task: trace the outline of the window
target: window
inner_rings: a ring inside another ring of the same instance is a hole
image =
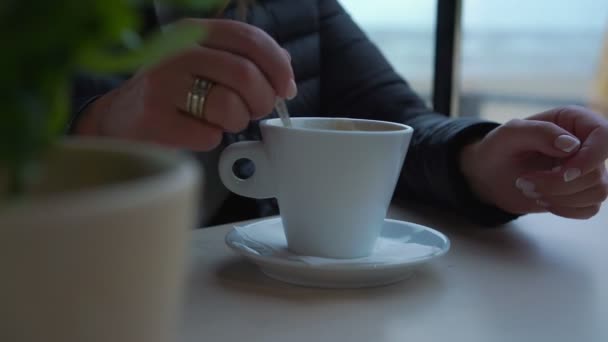
[[[460,46],[461,55],[459,69],[460,81],[457,85],[459,103],[456,114],[478,116],[501,122],[517,117],[524,117],[549,108],[566,104],[588,104],[596,84],[602,46],[608,43],[608,1],[586,0],[510,0],[463,0],[461,23],[462,31]],[[391,0],[341,0],[342,4],[378,46],[398,72],[408,80],[415,90],[429,102],[432,95],[436,14],[437,1]]]
[[[512,0],[508,1],[492,0],[464,0],[462,10],[462,25],[463,39],[461,45],[462,54],[459,114],[464,115],[476,115],[502,122],[514,117],[522,117],[564,104],[580,104],[585,105],[589,103],[598,70],[602,44],[608,23],[608,1],[584,0]]]
[[[341,3],[353,18],[361,27],[375,44],[376,43],[391,64],[409,83],[412,88],[430,104],[431,99],[434,62],[434,41],[436,6],[436,1],[372,0],[342,0]]]

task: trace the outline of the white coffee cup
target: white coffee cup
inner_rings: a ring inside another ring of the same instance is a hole
[[[219,165],[220,177],[229,190],[243,196],[259,199],[277,197],[289,249],[297,254],[335,258],[356,258],[370,255],[381,230],[413,133],[412,127],[396,123],[370,120],[339,118],[292,118],[293,127],[284,127],[279,119],[269,119],[260,123],[263,142],[258,141],[238,142],[227,147],[222,153]],[[233,173],[233,165],[240,159],[250,159],[255,165],[255,173],[249,179],[240,179]]]

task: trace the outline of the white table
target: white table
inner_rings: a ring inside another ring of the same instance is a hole
[[[593,219],[585,221],[568,220],[545,214],[525,216],[501,229],[481,229],[444,214],[421,208],[406,210],[401,206],[392,206],[389,217],[408,220],[435,228],[443,232],[451,239],[452,247],[448,254],[419,269],[412,278],[391,286],[356,290],[334,290],[306,288],[289,285],[265,277],[257,268],[228,249],[223,240],[231,226],[219,226],[193,232],[193,259],[189,276],[183,325],[184,341],[413,341],[506,341],[566,341],[571,342],[608,341],[608,205]]]

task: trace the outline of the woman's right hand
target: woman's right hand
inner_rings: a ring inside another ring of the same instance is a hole
[[[238,21],[207,19],[185,19],[190,23],[204,26],[207,33],[203,43],[173,56],[154,66],[142,70],[116,89],[99,98],[83,113],[76,130],[77,134],[86,135],[109,136],[146,141],[198,151],[210,151],[221,142],[223,132],[238,132],[246,128],[250,120],[260,118],[272,112],[276,97],[293,98],[297,92],[293,71],[291,67],[289,54],[261,29]],[[187,98],[196,78],[215,82],[205,101],[203,118],[199,119],[187,114]]]

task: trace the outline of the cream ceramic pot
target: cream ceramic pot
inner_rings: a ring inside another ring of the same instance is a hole
[[[136,341],[157,342],[173,341],[186,260],[188,233],[195,225],[200,174],[197,164],[184,155],[158,147],[117,141],[76,139],[68,140],[50,154],[43,162],[41,181],[31,186],[23,198],[10,200],[0,205],[0,341],[23,342],[132,342]]]

